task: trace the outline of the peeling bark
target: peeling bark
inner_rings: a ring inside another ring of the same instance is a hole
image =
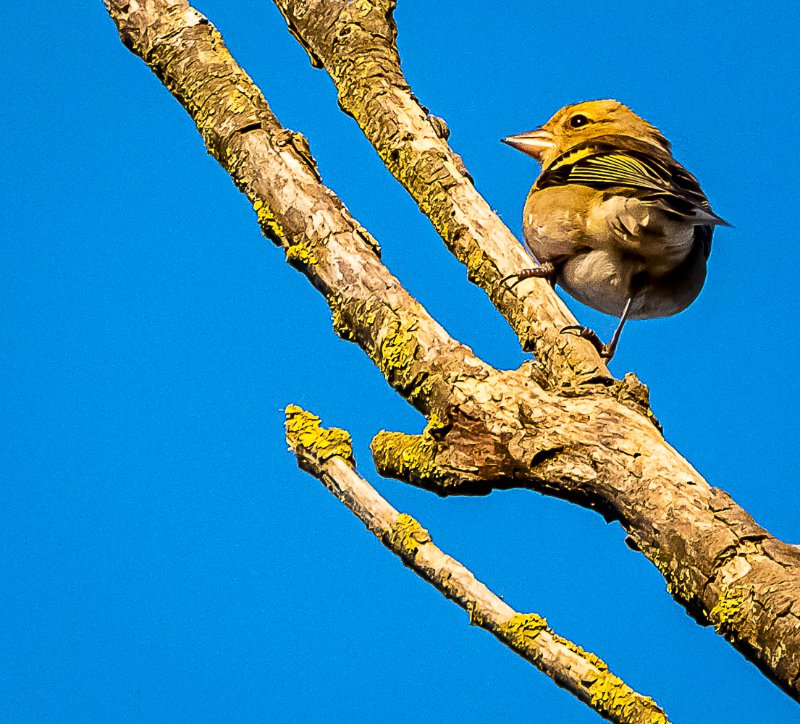
[[[580,345],[547,354],[547,344],[562,340],[552,306],[542,297],[540,306],[513,307],[529,316],[543,368],[528,363],[516,371],[497,371],[447,334],[380,261],[377,244],[321,181],[305,138],[282,127],[253,82],[233,60],[213,26],[183,0],[105,1],[126,46],[143,58],[194,119],[207,147],[254,205],[263,233],[284,249],[287,261],[306,275],[328,300],[337,333],[361,346],[398,392],[427,416],[428,426],[419,437],[383,432],[373,440],[373,452],[380,471],[445,495],[485,493],[495,488],[526,487],[578,502],[622,523],[632,547],[642,551],[661,571],[673,596],[703,624],[711,624],[793,697],[800,697],[800,549],[773,538],[722,491],[711,487],[662,437],[647,406],[646,389],[633,378],[613,382]],[[494,229],[476,228],[470,245],[505,245]],[[492,279],[514,270],[509,266],[518,245],[511,238]],[[369,18],[377,7],[390,12],[392,3],[348,2]],[[451,204],[449,192],[431,199],[431,204]],[[461,187],[444,185],[460,199]],[[553,382],[570,377],[566,389]]]

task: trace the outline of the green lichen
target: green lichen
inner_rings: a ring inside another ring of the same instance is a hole
[[[547,630],[547,623],[545,619],[537,614],[533,613],[526,614],[515,614],[501,627],[501,631],[510,642],[517,648],[525,650],[529,649],[541,632]]]
[[[589,687],[590,703],[595,710],[613,721],[635,724],[668,724],[668,719],[664,713],[651,698],[640,695],[628,686],[620,679],[612,674],[606,672],[597,678]]]
[[[419,522],[411,516],[402,512],[397,518],[394,527],[389,536],[390,542],[393,548],[398,551],[406,558],[412,559],[422,545],[431,542],[431,538],[427,530],[423,528]]]
[[[302,452],[307,454],[320,463],[335,457],[340,457],[352,465],[354,461],[351,438],[347,431],[336,428],[322,428],[320,418],[295,405],[288,405],[285,411],[286,417],[285,426],[287,443],[298,454]]]

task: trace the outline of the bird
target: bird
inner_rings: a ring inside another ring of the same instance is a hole
[[[704,284],[715,226],[731,226],[714,212],[697,179],[673,158],[670,141],[656,128],[625,105],[611,98],[570,104],[556,112],[548,122],[534,130],[503,138],[502,142],[536,159],[543,167],[528,196],[523,211],[523,233],[526,247],[539,266],[522,270],[505,278],[512,286],[532,277],[543,277],[589,307],[620,319],[610,342],[604,345],[594,330],[576,324],[564,328],[561,332],[577,334],[591,342],[606,361],[614,356],[625,321],[673,316],[687,308],[698,296]]]

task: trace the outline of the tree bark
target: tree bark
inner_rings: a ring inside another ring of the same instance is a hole
[[[316,477],[347,507],[352,511],[383,544],[403,560],[404,564],[467,612],[473,625],[480,626],[608,720],[622,724],[669,724],[666,716],[653,700],[634,691],[611,672],[602,660],[552,631],[542,617],[534,613],[518,613],[474,577],[472,573],[434,545],[428,532],[413,517],[398,512],[355,472],[350,435],[341,429],[322,429],[319,418],[294,405],[286,409],[286,435],[288,444],[297,457],[299,465]]]
[[[563,327],[576,324],[576,320],[545,279],[535,279],[513,289],[502,281],[509,275],[531,266],[533,262],[475,187],[461,159],[448,145],[449,130],[443,119],[430,115],[415,97],[403,75],[396,43],[396,27],[391,16],[397,0],[274,0],[290,30],[309,54],[313,65],[327,69],[338,90],[340,107],[356,120],[392,174],[404,185],[453,253],[467,268],[470,279],[483,289],[516,332],[525,350],[534,351],[551,385],[557,389],[611,381],[610,373],[594,347],[582,339],[559,333]]]
[[[795,699],[800,695],[800,550],[772,537],[722,491],[711,487],[662,437],[649,411],[645,388],[632,377],[615,382],[582,342],[557,334],[565,318],[545,285],[537,284],[534,305],[498,289],[498,279],[519,268],[513,238],[504,240],[490,223],[445,235],[453,245],[468,238],[469,257],[484,255],[474,278],[485,283],[494,301],[512,320],[525,313],[532,341],[543,364],[527,363],[518,370],[497,371],[451,337],[380,263],[377,244],[321,182],[304,137],[281,127],[258,89],[230,56],[215,28],[183,0],[105,1],[127,47],[144,59],[194,119],[208,147],[253,204],[264,233],[284,249],[288,262],[302,271],[327,298],[338,334],[359,344],[381,369],[388,382],[428,418],[428,428],[419,436],[383,432],[371,444],[380,471],[445,495],[485,493],[495,488],[527,487],[580,503],[622,523],[632,547],[642,551],[661,571],[673,596],[703,624],[711,624]],[[350,12],[344,25],[330,25],[340,38],[353,33],[374,33],[372,26],[358,24],[379,10],[391,26],[391,2],[331,2],[329,7]],[[444,188],[421,208],[434,218],[441,204],[461,205],[467,180]],[[374,65],[371,78],[384,72]],[[394,33],[383,33],[393,43]]]

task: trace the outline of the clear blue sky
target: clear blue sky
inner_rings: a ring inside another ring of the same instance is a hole
[[[485,633],[467,625],[467,616],[404,568],[318,482],[298,471],[282,440],[283,406],[297,402],[353,433],[360,469],[396,507],[421,519],[438,543],[519,610],[540,612],[557,631],[600,655],[634,687],[655,697],[677,722],[800,722],[800,709],[711,630],[698,627],[671,599],[652,564],[623,545],[623,531],[589,511],[524,490],[446,501],[374,475],[367,444],[380,428],[418,432],[424,422],[386,384],[358,348],[335,337],[323,300],[259,233],[252,210],[204,148],[187,115],[143,64],[123,48],[100,2],[61,2],[33,12],[28,2],[3,2],[3,124],[0,445],[0,719],[20,721],[268,721],[594,722],[595,715]],[[676,154],[700,178],[717,212],[736,226],[716,234],[707,285],[698,301],[678,318],[629,324],[612,369],[635,372],[651,387],[653,405],[671,442],[770,531],[800,544],[800,487],[797,480],[798,172],[797,14],[791,2],[756,4],[420,1],[401,0],[397,16],[406,73],[422,101],[450,123],[452,139],[493,208],[518,232],[523,199],[539,167],[497,140],[541,123],[566,102],[616,96],[661,128],[673,142]],[[513,367],[525,359],[513,335],[382,165],[353,122],[338,111],[330,79],[312,68],[269,1],[206,0],[199,2],[287,126],[307,133],[324,179],[383,244],[385,261],[452,334],[497,366]],[[615,321],[569,302],[580,318],[608,337]]]

